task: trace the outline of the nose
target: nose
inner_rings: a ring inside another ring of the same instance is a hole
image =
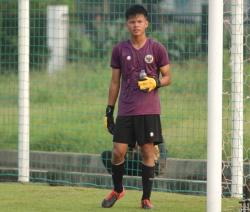
[[[139,26],[139,22],[135,22],[135,26],[138,27]]]

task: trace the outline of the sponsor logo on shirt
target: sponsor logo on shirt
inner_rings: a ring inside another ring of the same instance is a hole
[[[153,62],[153,56],[149,54],[147,55],[146,55],[144,59],[146,63],[150,64],[151,63]]]

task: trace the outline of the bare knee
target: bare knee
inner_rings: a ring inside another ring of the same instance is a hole
[[[119,145],[114,145],[113,149],[112,160],[112,164],[120,164],[124,162],[124,160],[127,148],[125,147],[127,146]]]

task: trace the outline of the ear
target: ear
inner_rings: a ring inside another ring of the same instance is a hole
[[[146,23],[146,27],[144,28],[148,28],[149,24],[148,20],[147,19],[145,25]]]

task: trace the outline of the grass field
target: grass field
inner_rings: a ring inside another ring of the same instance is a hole
[[[109,191],[104,189],[87,188],[79,187],[51,187],[44,184],[36,184],[0,183],[0,211],[5,212],[81,212],[91,212],[110,211],[114,212],[143,211],[139,207],[141,191],[128,190],[126,196],[122,199],[111,209],[105,209],[101,208],[100,203]],[[206,210],[206,198],[203,196],[179,195],[181,194],[153,192],[151,198],[155,207],[152,211],[165,212],[202,212]],[[237,199],[223,199],[222,206],[222,211],[238,212],[240,206]]]
[[[31,72],[30,76],[31,110],[31,119],[30,140],[31,150],[97,153],[99,153],[106,149],[111,149],[111,137],[104,128],[103,119],[107,100],[108,86],[111,73],[109,67],[106,65],[96,63],[95,65],[77,64],[66,65],[65,69],[51,75],[47,74],[45,71],[35,72]],[[167,145],[169,157],[196,159],[202,159],[206,158],[207,135],[207,67],[205,63],[194,61],[190,61],[184,65],[172,65],[173,78],[173,82],[171,86],[167,88],[162,88],[160,92],[162,107],[162,121],[163,135]],[[18,83],[17,74],[13,74],[1,73],[0,79],[0,149],[17,149],[17,128],[18,118],[17,114],[18,92]],[[224,134],[224,149],[230,156],[230,135],[231,131],[230,98],[230,72],[227,64],[225,67],[224,79],[224,108],[223,112]],[[244,136],[246,155],[250,146],[250,124],[249,126],[250,114],[248,108],[250,108],[250,101],[245,101],[245,113]],[[246,95],[249,85],[246,77]],[[245,69],[250,71],[250,66]]]

